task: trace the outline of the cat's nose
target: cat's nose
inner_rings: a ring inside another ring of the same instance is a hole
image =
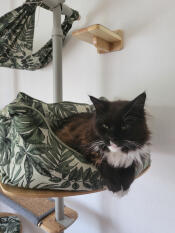
[[[111,141],[110,142],[110,146],[115,147],[117,147],[117,145]]]
[[[110,142],[110,146],[108,146],[108,149],[112,152],[116,152],[120,150],[120,149],[116,144],[111,141]]]

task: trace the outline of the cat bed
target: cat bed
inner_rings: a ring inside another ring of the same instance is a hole
[[[49,10],[47,6],[43,4],[41,0],[26,0],[26,2],[21,6],[6,14],[0,18],[0,66],[12,68],[30,70],[34,70],[39,69],[47,65],[52,59],[52,40],[50,39],[40,50],[33,54],[33,41],[34,37],[35,17],[36,8],[39,6]],[[63,41],[71,28],[73,23],[79,18],[79,13],[73,9],[73,13],[70,17],[66,16],[62,24],[63,36]]]
[[[0,213],[0,233],[19,233],[23,232],[21,230],[21,224],[20,219],[16,216],[12,214],[6,213]]]
[[[0,167],[1,183],[24,188],[35,189],[41,189],[73,191],[90,191],[105,188],[99,172],[95,166],[87,161],[84,156],[66,145],[61,141],[57,137],[52,130],[59,127],[63,119],[76,113],[85,112],[90,112],[94,110],[93,106],[86,104],[67,102],[63,102],[52,104],[47,104],[31,97],[23,93],[19,93],[16,99],[10,104],[5,107],[0,113]],[[150,159],[142,158],[143,166],[137,166],[135,175],[138,176],[150,165]]]

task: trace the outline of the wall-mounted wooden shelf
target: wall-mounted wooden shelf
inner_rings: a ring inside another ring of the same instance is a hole
[[[117,51],[121,50],[123,47],[123,34],[122,30],[111,31],[111,30],[99,24],[96,24],[91,26],[77,30],[72,33],[72,35],[79,39],[94,45],[97,49],[98,53],[105,53]]]

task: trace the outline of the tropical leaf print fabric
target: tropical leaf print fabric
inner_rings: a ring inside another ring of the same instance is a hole
[[[83,112],[89,112],[93,111],[93,107],[87,104],[74,103],[70,102],[62,102],[54,104],[47,104],[31,97],[23,93],[19,93],[15,101],[5,107],[0,113],[0,169],[1,181],[2,183],[25,188],[36,189],[66,190],[73,191],[89,191],[104,188],[103,181],[99,172],[94,165],[89,163],[84,156],[70,148],[57,138],[57,137],[51,130],[60,125],[63,119],[76,113]],[[150,161],[144,160],[144,167],[137,169],[136,176],[142,173],[145,168],[150,165]]]
[[[63,102],[56,104],[47,104],[32,98],[23,93],[19,93],[17,99],[2,110],[0,117],[0,167],[1,181],[6,184],[27,188],[44,189],[71,190],[90,190],[103,188],[103,182],[97,169],[84,158],[84,156],[68,147],[58,139],[52,130],[55,126],[59,125],[64,118],[69,116],[74,113],[92,111],[91,105],[67,102]]]
[[[27,0],[23,5],[10,12],[6,14],[0,18],[0,66],[14,68],[18,69],[33,70],[39,69],[47,65],[52,59],[52,39],[49,40],[40,50],[33,54],[34,25],[35,27],[35,12],[37,7],[40,6],[49,10],[47,6],[46,6],[39,0]],[[62,23],[63,37],[63,41],[71,28],[74,21],[79,18],[79,13],[73,9],[73,13],[71,17],[65,16],[64,22]]]
[[[21,231],[21,226],[19,218],[15,216],[3,216],[5,217],[0,217],[0,233],[20,233]]]

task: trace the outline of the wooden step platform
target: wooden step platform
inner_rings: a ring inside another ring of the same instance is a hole
[[[56,222],[55,217],[55,212],[54,212],[44,219],[43,220],[41,224],[38,226],[42,229],[49,233],[59,233],[63,232],[66,228],[62,225]],[[74,220],[75,221],[78,217],[78,213],[73,210],[67,207],[65,207],[64,210],[64,215]]]
[[[79,39],[94,45],[97,49],[98,53],[105,53],[117,51],[121,50],[123,47],[123,31],[121,30],[117,30],[113,31],[99,24],[95,24],[88,27],[77,30],[72,33],[73,36]]]
[[[12,200],[21,206],[28,210],[32,213],[37,217],[38,217],[45,213],[51,209],[54,208],[54,201],[51,201],[46,198],[31,198],[19,197],[15,196],[15,197],[10,196],[11,201]],[[52,212],[51,214],[46,217],[39,223],[38,227],[39,227],[49,233],[60,233],[64,231],[65,229],[66,228],[55,220],[55,212]],[[66,216],[72,219],[72,223],[73,222],[77,219],[78,215],[77,212],[65,206],[64,211],[65,216]],[[2,190],[1,191],[3,194]]]

